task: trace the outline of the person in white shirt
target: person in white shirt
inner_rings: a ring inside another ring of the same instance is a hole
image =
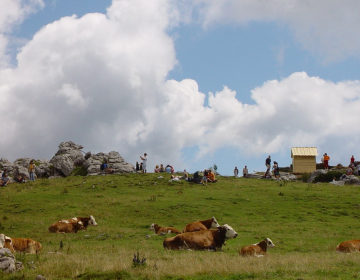
[[[248,174],[248,170],[246,165],[243,169],[243,177],[246,178]]]
[[[143,158],[141,155],[140,158],[141,158],[143,162],[142,163],[142,167],[143,173],[146,173],[147,157],[147,153],[144,153],[144,154]]]

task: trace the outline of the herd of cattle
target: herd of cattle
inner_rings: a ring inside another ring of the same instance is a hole
[[[164,239],[163,246],[165,249],[178,250],[211,250],[215,251],[222,248],[226,241],[238,237],[236,231],[230,226],[226,224],[220,226],[214,216],[211,219],[190,223],[181,231],[173,227],[162,227],[156,224],[152,224],[149,229],[153,231],[158,235],[163,235],[171,233],[177,234],[175,236]],[[51,225],[48,229],[50,233],[76,233],[80,230],[86,230],[88,226],[98,226],[94,217],[90,215],[89,217],[75,217],[71,219],[60,220]],[[30,238],[15,238],[9,237],[0,233],[0,248],[8,248],[12,253],[17,252],[21,252],[33,254],[40,252],[42,247],[40,243]],[[268,238],[256,244],[246,246],[241,249],[239,253],[242,256],[265,256],[268,249],[275,247],[274,243]],[[340,253],[360,252],[360,240],[349,240],[341,243],[336,247],[336,251]]]

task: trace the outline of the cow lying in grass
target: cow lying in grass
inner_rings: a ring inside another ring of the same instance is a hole
[[[256,256],[258,257],[266,255],[268,253],[266,253],[268,249],[275,247],[274,243],[268,238],[267,238],[262,241],[256,244],[251,245],[243,247],[240,252],[240,255],[243,256]]]
[[[179,234],[181,233],[181,231],[173,227],[162,227],[158,225],[153,223],[149,228],[149,230],[151,230],[155,232],[156,233],[154,234],[161,235],[172,233]]]
[[[202,230],[215,229],[219,227],[220,226],[214,216],[212,218],[207,220],[190,223],[184,228],[183,233],[190,232],[200,231]]]
[[[360,250],[360,240],[349,240],[341,243],[336,247],[336,251],[340,253],[346,253],[359,252]]]
[[[22,252],[31,254],[35,254],[40,252],[42,248],[41,244],[38,242],[30,238],[14,238],[3,235],[5,234],[0,234],[0,244],[3,248],[7,248],[13,253],[17,252],[18,253]]]
[[[221,249],[227,239],[236,238],[237,234],[229,225],[226,224],[218,227],[216,230],[204,230],[193,232],[188,232],[176,235],[175,237],[167,238],[163,241],[163,245],[165,249],[178,250],[188,249],[203,250],[214,250]]]
[[[75,217],[71,219],[64,220],[60,220],[56,222],[53,224],[48,228],[49,232],[56,233],[76,233],[80,230],[86,230],[89,225],[93,226],[97,226],[97,224],[93,216],[91,214],[90,217]]]

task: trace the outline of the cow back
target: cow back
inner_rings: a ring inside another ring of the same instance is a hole
[[[183,231],[183,233],[190,232],[194,232],[198,231],[207,230],[208,228],[199,221],[198,222],[194,222],[187,225],[186,226]]]
[[[30,238],[11,238],[11,245],[14,252],[23,252],[33,254],[38,253],[41,251],[42,247],[40,243]],[[10,248],[9,248],[10,250],[12,249]]]
[[[344,253],[348,253],[360,251],[360,240],[348,240],[343,242],[338,245],[337,244],[336,251],[339,252]]]
[[[199,250],[216,250],[217,248],[221,248],[225,240],[224,234],[223,234],[218,230],[207,230],[191,232],[182,233],[170,238],[166,238],[163,243],[164,248],[174,250],[192,249]]]
[[[73,223],[57,222],[53,224],[48,228],[49,232],[56,233],[77,233],[79,230],[84,229],[82,222],[78,221],[79,222]]]

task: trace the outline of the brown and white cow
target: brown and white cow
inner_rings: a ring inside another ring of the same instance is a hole
[[[171,233],[180,234],[181,232],[181,231],[173,227],[162,227],[157,224],[153,223],[149,228],[149,230],[151,230],[155,232],[155,234],[160,235],[168,234]]]
[[[51,225],[48,229],[50,232],[57,233],[76,233],[80,230],[87,230],[88,225],[97,226],[97,224],[93,216],[91,214],[90,217],[75,217],[71,219],[64,220],[60,220]]]
[[[200,231],[202,230],[215,229],[219,227],[220,226],[214,216],[212,218],[207,220],[190,223],[184,228],[183,233],[190,232]]]
[[[343,242],[338,245],[337,244],[336,251],[339,253],[346,253],[359,252],[360,250],[360,240],[349,240]]]
[[[215,230],[204,230],[193,232],[188,232],[180,234],[170,238],[166,238],[163,242],[164,249],[179,250],[187,249],[204,250],[214,250],[221,249],[226,240],[237,237],[237,234],[230,225],[224,224],[226,225],[220,226]]]
[[[266,255],[268,253],[266,253],[268,249],[275,247],[274,243],[268,238],[267,238],[262,241],[256,244],[246,246],[241,249],[240,254],[242,256],[256,256],[258,257]]]
[[[11,242],[5,242],[5,246],[4,247],[9,249],[12,253],[17,252],[22,252],[31,254],[35,254],[40,252],[42,248],[41,244],[38,242],[30,238],[14,238],[10,237]]]

